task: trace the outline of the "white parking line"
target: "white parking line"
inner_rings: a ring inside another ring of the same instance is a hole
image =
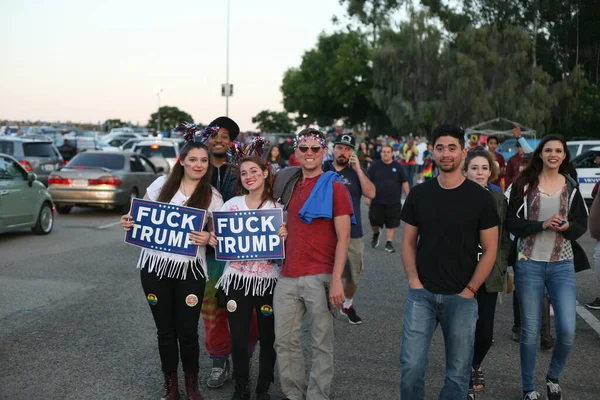
[[[587,322],[596,333],[600,336],[600,321],[583,306],[577,301],[576,311],[579,316]]]
[[[112,223],[104,225],[98,227],[97,229],[103,229],[117,225],[121,223],[120,220],[119,221]]]

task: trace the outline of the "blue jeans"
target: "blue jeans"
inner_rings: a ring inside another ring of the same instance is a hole
[[[574,266],[572,260],[556,262],[543,262],[531,260],[517,260],[515,268],[515,285],[518,296],[521,316],[521,327],[520,350],[522,381],[522,388],[527,391],[534,390],[534,378],[537,353],[538,336],[540,332],[542,317],[542,303],[546,287],[555,313],[556,340],[549,369],[547,374],[550,378],[558,379],[563,371],[570,351],[574,341],[576,322],[576,283]]]
[[[414,185],[414,178],[416,171],[416,165],[403,165],[406,179],[411,189]]]
[[[446,368],[446,377],[439,398],[441,400],[466,399],[471,373],[471,367],[475,332],[478,315],[478,306],[475,298],[467,299],[457,295],[448,295],[434,294],[425,289],[409,289],[405,310],[403,324],[401,352],[400,358],[402,367],[401,374],[401,399],[410,400],[420,400],[425,398],[424,377],[428,359],[428,353],[432,337],[439,322],[441,326],[445,344]]]

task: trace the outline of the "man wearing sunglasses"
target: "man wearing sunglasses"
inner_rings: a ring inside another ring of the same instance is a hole
[[[344,184],[338,181],[337,174],[323,173],[322,163],[327,151],[325,136],[320,131],[308,128],[298,133],[294,146],[302,174],[296,183],[287,206],[287,221],[288,237],[286,245],[286,256],[274,294],[275,342],[282,390],[287,398],[293,400],[305,399],[328,400],[333,376],[333,314],[330,307],[340,308],[344,301],[342,278],[348,252],[350,237],[351,218],[353,211],[350,195]],[[312,340],[313,356],[308,382],[306,382],[304,356],[301,343],[302,327],[304,314],[308,314],[310,334]]]

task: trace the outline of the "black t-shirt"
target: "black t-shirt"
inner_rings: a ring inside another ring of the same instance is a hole
[[[386,164],[382,161],[375,161],[368,170],[368,176],[374,184],[376,188],[376,196],[371,203],[384,205],[401,204],[402,188],[402,184],[407,181],[404,172],[403,167],[397,162],[393,160],[390,164]]]
[[[363,236],[361,217],[361,206],[360,202],[362,194],[362,189],[357,172],[349,165],[338,172],[332,164],[332,161],[326,161],[323,165],[323,171],[336,171],[341,177],[350,193],[355,216],[357,224],[351,224],[351,238],[362,238]]]
[[[414,187],[405,201],[401,216],[403,221],[418,228],[418,237],[416,262],[419,279],[428,291],[438,294],[459,294],[468,284],[477,266],[480,240],[480,231],[498,226],[500,222],[494,198],[489,192],[478,184],[467,179],[458,188],[447,190],[439,186],[438,179],[434,178]]]

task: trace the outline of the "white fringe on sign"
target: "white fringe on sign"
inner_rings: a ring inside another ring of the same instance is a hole
[[[160,252],[152,252],[142,249],[137,266],[138,269],[142,269],[147,265],[149,273],[155,272],[159,279],[166,278],[185,280],[190,270],[197,281],[199,278],[206,279],[207,273],[205,260],[203,258],[187,257],[170,258],[168,255],[162,256]],[[197,267],[200,264],[201,269]]]
[[[266,278],[241,274],[233,269],[226,270],[215,286],[217,288],[222,288],[227,296],[232,284],[234,290],[238,290],[245,289],[245,296],[249,295],[250,291],[252,291],[252,296],[264,296],[267,290],[270,289],[270,294],[272,294],[278,278]]]

